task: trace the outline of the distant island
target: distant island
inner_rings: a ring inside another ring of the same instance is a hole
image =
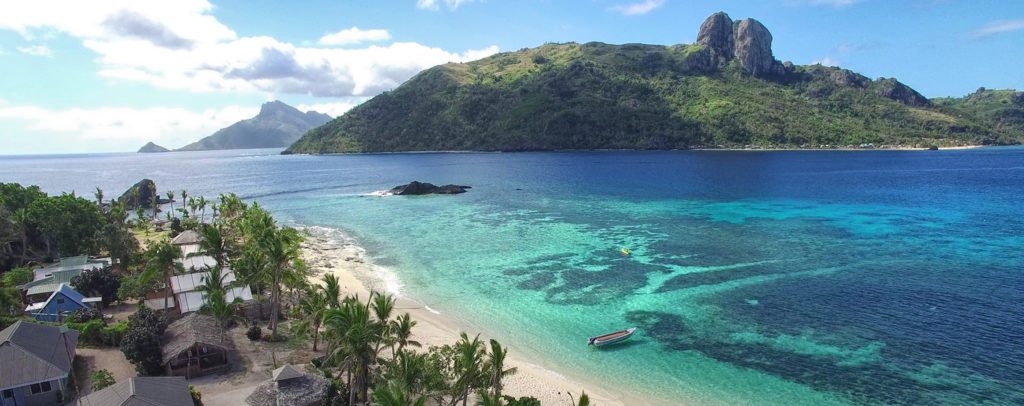
[[[237,122],[210,135],[176,150],[177,151],[193,151],[260,148],[281,148],[289,146],[309,130],[319,126],[331,120],[329,115],[314,111],[304,112],[280,101],[272,101],[263,104],[259,112],[255,117]],[[150,142],[143,147],[139,152],[167,152],[166,148],[160,147]],[[163,150],[155,150],[154,146]]]
[[[156,153],[169,152],[170,150],[166,148],[156,144],[152,142],[149,142],[146,144],[137,151],[139,153]]]
[[[929,99],[894,78],[872,79],[846,69],[819,65],[802,66],[776,60],[771,49],[772,34],[754,18],[734,21],[724,13],[715,13],[701,25],[695,44],[670,45],[579,43],[552,44],[500,54],[469,63],[450,63],[425,70],[394,90],[375,97],[322,126],[309,131],[283,153],[323,154],[328,153],[462,150],[505,151],[614,149],[932,147],[1019,144],[1024,138],[1024,94],[1011,90],[984,90],[963,98]]]

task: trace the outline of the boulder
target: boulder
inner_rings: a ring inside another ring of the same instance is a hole
[[[719,60],[719,64],[724,64],[733,58],[734,50],[734,24],[730,17],[724,12],[718,12],[708,17],[701,25],[697,38],[697,44],[703,45],[710,49],[714,57]]]
[[[391,189],[389,193],[393,195],[416,195],[439,194],[456,194],[465,193],[471,187],[467,186],[455,185],[451,184],[442,186],[437,186],[430,183],[414,181],[408,184],[397,186]]]
[[[774,58],[771,47],[772,35],[764,25],[754,19],[745,19],[735,23],[734,52],[735,57],[743,68],[755,76],[763,76],[778,73],[779,69],[775,69],[778,63]]]

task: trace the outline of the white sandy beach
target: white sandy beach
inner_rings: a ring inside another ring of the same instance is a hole
[[[510,365],[518,368],[518,373],[506,380],[505,394],[512,396],[534,396],[545,405],[571,405],[570,394],[576,399],[583,390],[590,396],[592,403],[602,405],[627,405],[659,403],[650,399],[639,399],[613,391],[579,377],[570,376],[561,371],[547,369],[529,361],[527,348],[521,348],[498,337],[487,337],[481,335],[482,339],[496,338],[509,348]],[[356,294],[363,298],[368,297],[370,289],[394,291],[394,281],[389,281],[383,269],[368,262],[363,249],[350,240],[322,229],[314,228],[308,230],[311,235],[304,244],[304,258],[313,273],[311,280],[319,283],[325,273],[332,273],[340,279],[344,294]],[[415,339],[427,347],[455,343],[463,330],[472,335],[477,331],[467,331],[456,318],[430,311],[406,292],[397,295],[396,312],[408,312],[417,322],[414,332]],[[417,298],[423,301],[430,298]]]

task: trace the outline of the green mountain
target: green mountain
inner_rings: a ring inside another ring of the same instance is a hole
[[[250,119],[240,121],[198,141],[180,148],[179,151],[213,150],[285,147],[296,141],[304,133],[331,120],[331,116],[313,111],[305,113],[280,101],[271,101],[263,104],[258,115]]]
[[[978,120],[1000,132],[1014,134],[1024,133],[1024,92],[1012,90],[995,90],[980,88],[976,92],[961,98],[937,98],[932,101],[943,110],[954,116]]]
[[[465,64],[446,64],[423,71],[393,91],[383,93],[322,126],[308,132],[284,153],[320,153],[450,150],[667,149],[733,147],[750,145],[765,147],[803,146],[818,147],[868,144],[912,146],[978,144],[1012,144],[1024,139],[1022,131],[987,115],[988,108],[959,107],[943,101],[935,103],[895,79],[871,79],[845,69],[818,65],[798,66],[774,59],[771,33],[755,19],[733,21],[724,13],[715,13],[702,24],[695,44],[666,46],[637,44],[572,43],[552,44],[500,54]],[[991,113],[1004,118],[1015,113]]]
[[[139,153],[154,153],[169,152],[170,150],[166,148],[156,144],[152,142],[149,142],[146,144],[137,151]]]

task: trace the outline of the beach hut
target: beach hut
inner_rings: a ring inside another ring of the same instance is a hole
[[[154,406],[192,406],[193,402],[187,381],[182,377],[132,377],[84,397],[78,401],[77,406],[135,406],[139,405]]]
[[[286,365],[273,371],[271,379],[258,386],[246,400],[246,404],[250,406],[268,406],[285,405],[308,406],[319,406],[325,404],[328,390],[328,383],[326,379],[317,375],[308,374],[290,365]]]
[[[230,339],[222,334],[222,328],[215,318],[207,315],[192,313],[170,324],[166,329],[162,349],[162,362],[169,376],[183,376],[187,378],[225,371],[230,369],[229,353],[234,347]]]
[[[53,292],[46,301],[32,304],[26,307],[25,312],[39,321],[52,322],[63,322],[66,317],[75,311],[80,309],[94,307],[103,299],[99,297],[92,297],[86,298],[66,284],[60,284],[57,290]]]
[[[170,278],[171,285],[178,311],[182,314],[198,311],[205,305],[207,293],[199,289],[205,284],[205,279],[210,276],[210,271],[204,271],[174,276]],[[238,298],[244,303],[252,302],[253,298],[250,288],[246,285],[225,288],[225,300],[230,303]],[[232,286],[236,280],[234,273],[228,270],[223,273],[223,284]]]

